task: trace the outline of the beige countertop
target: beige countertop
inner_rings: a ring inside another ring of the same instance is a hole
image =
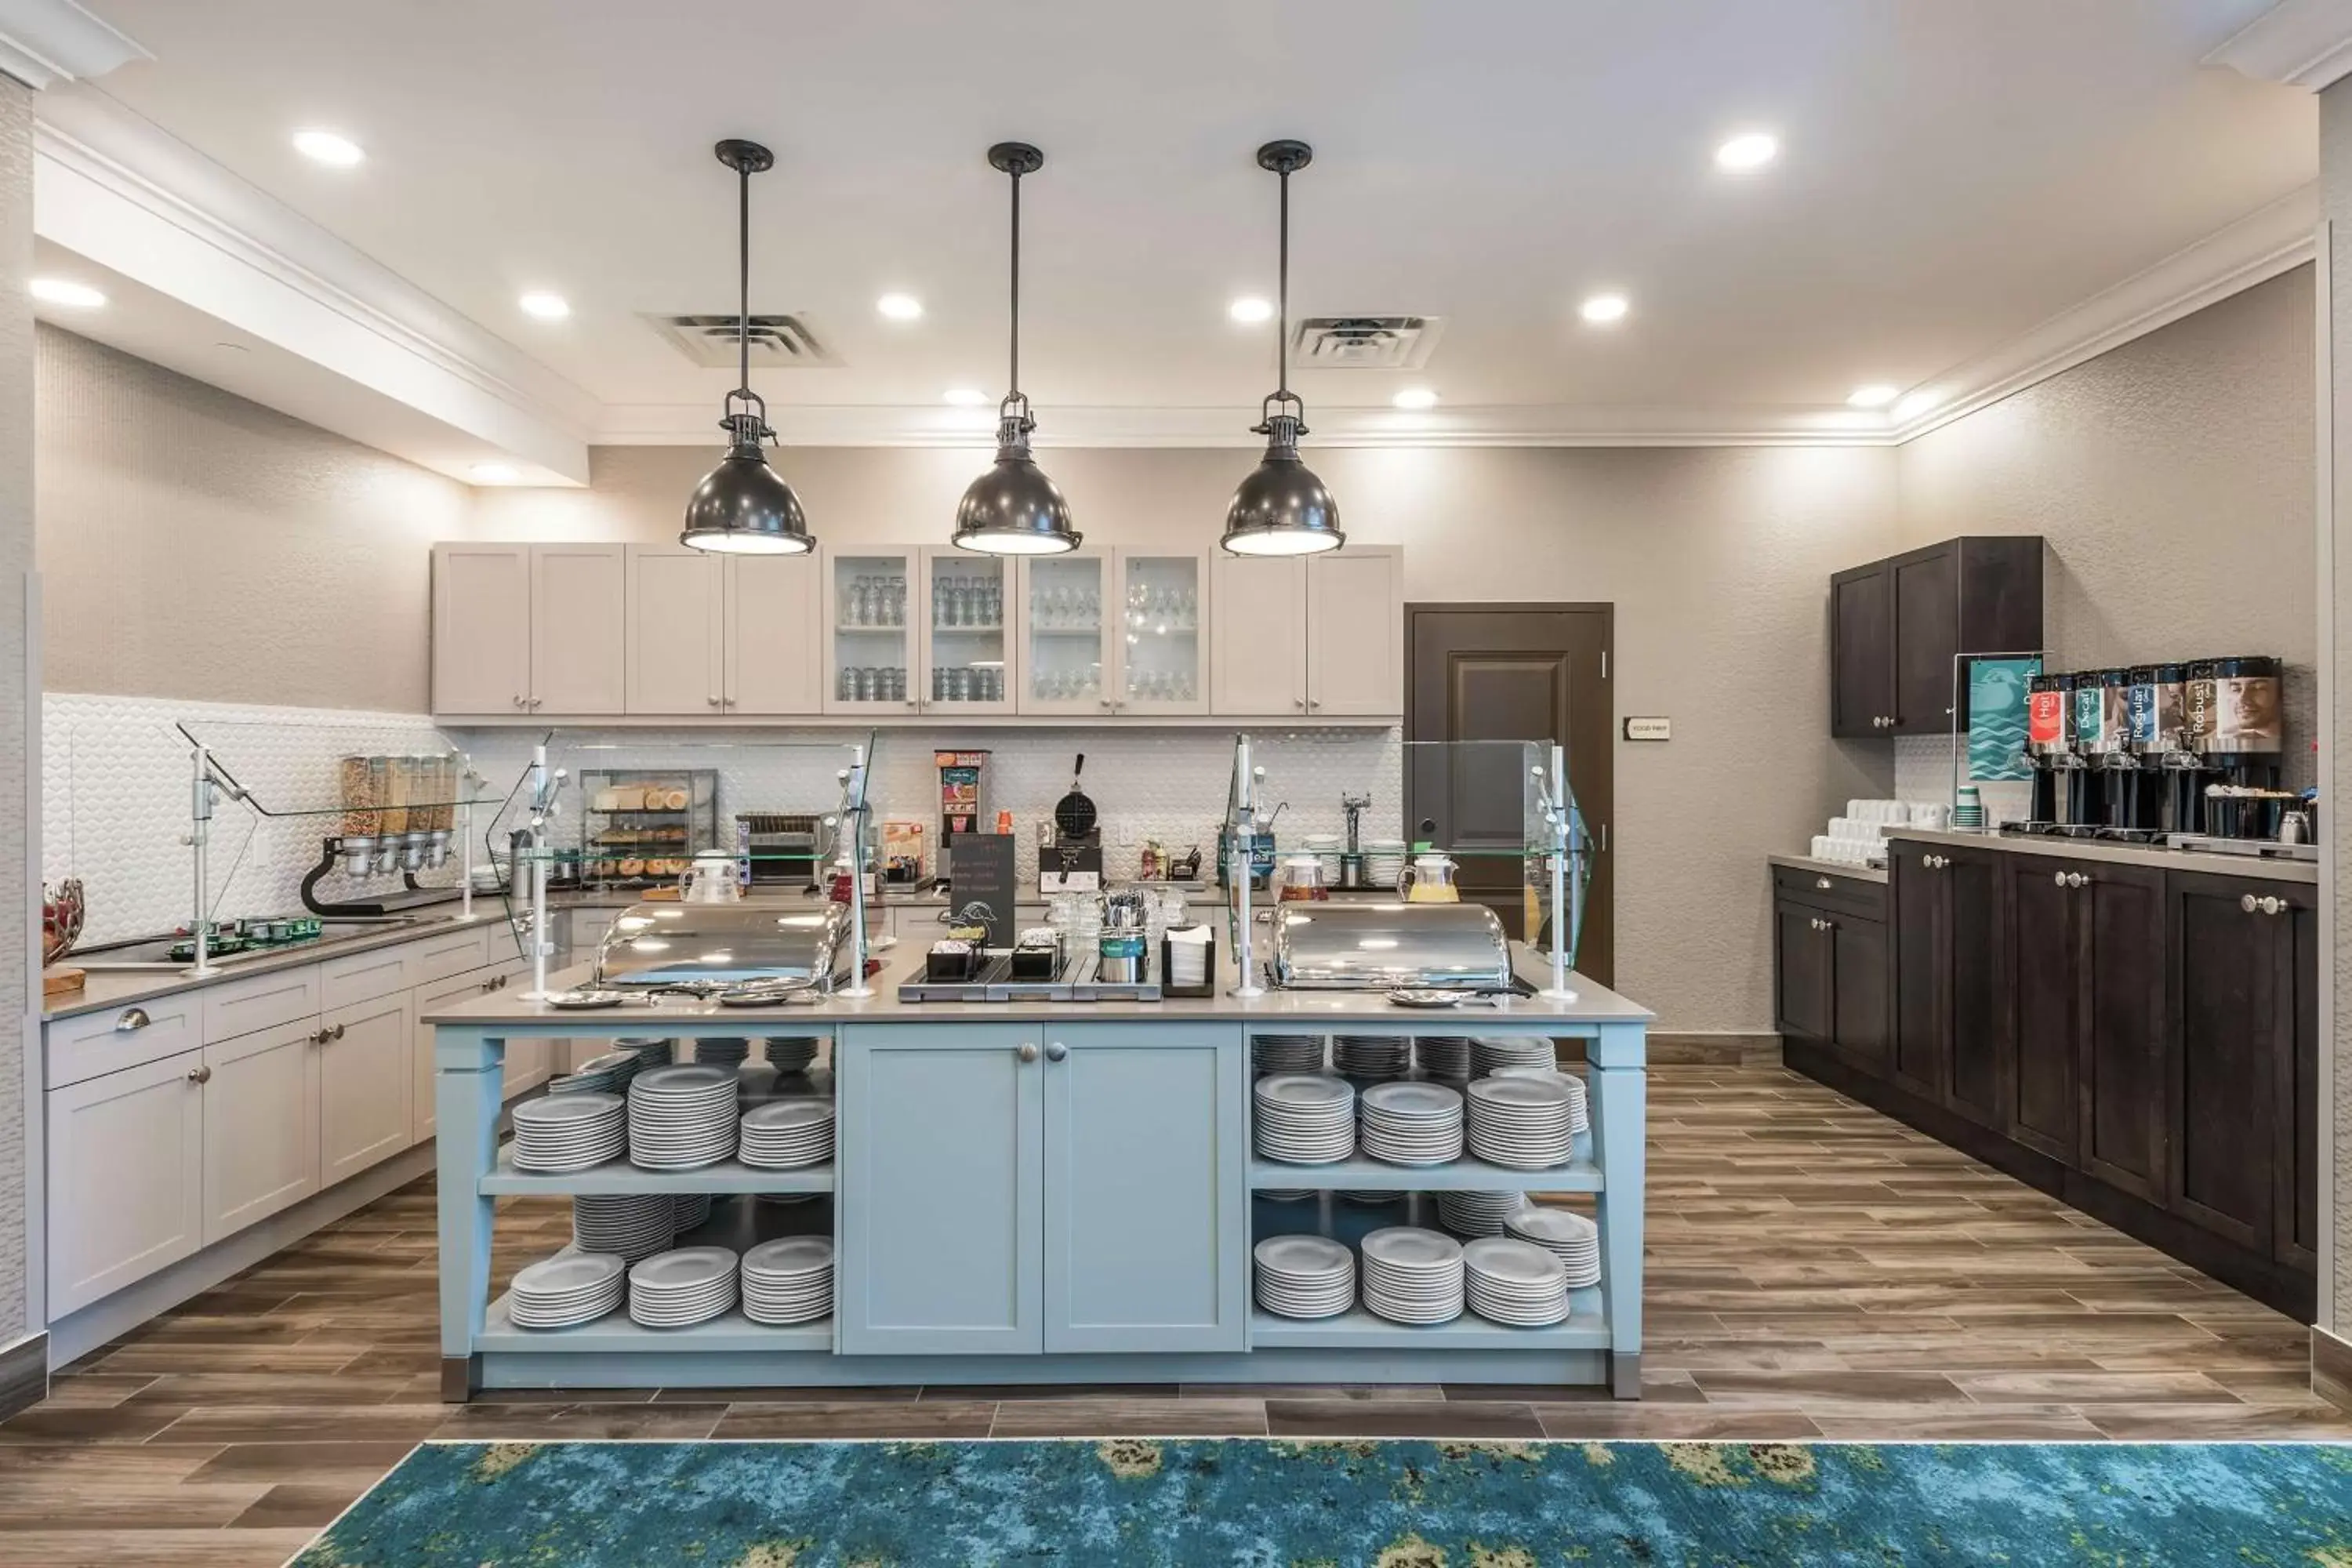
[[[1889,827],[1886,837],[1959,847],[1978,848],[2063,859],[2077,859],[2294,883],[2317,884],[2317,861],[2269,858],[2250,855],[2205,853],[2062,837],[2000,835],[1997,833]]]
[[[1423,1031],[1503,1035],[1570,1024],[1648,1023],[1654,1016],[1647,1009],[1581,976],[1571,977],[1576,1000],[1563,1002],[1538,996],[1505,998],[1444,1010],[1411,1010],[1395,1006],[1380,992],[1269,991],[1259,998],[1241,999],[1225,994],[1234,972],[1227,963],[1216,996],[1157,1002],[900,1003],[898,986],[921,965],[924,955],[901,950],[881,955],[885,963],[871,997],[823,996],[811,1005],[752,1008],[727,1007],[689,998],[665,997],[589,1013],[559,1009],[511,991],[469,997],[422,1021],[438,1025],[537,1024],[572,1026],[576,1033],[644,1034],[667,1024],[723,1021],[740,1025],[744,1035],[760,1035],[774,1027],[850,1022],[1012,1022],[1051,1018],[1108,1021],[1237,1021],[1293,1024],[1311,1032],[1351,1020],[1416,1024]],[[1549,982],[1549,960],[1513,942],[1514,966],[1520,978],[1539,988]],[[589,966],[581,963],[550,977],[558,987],[585,983]]]
[[[1885,867],[1873,867],[1806,856],[1773,854],[1768,856],[1768,863],[1772,866],[1816,874],[1884,885],[1888,880]]]

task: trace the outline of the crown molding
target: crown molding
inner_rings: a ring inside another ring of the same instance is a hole
[[[2282,0],[2203,58],[2202,64],[2233,68],[2252,79],[2319,91],[2352,71],[2352,0]]]
[[[1895,420],[1892,438],[1901,444],[1958,419],[2312,259],[2320,208],[2316,184],[2305,185],[2025,332],[1991,353],[1960,365],[1924,384],[1938,401],[1914,418]]]
[[[148,50],[70,0],[0,0],[0,72],[38,90],[57,83],[97,77],[134,60],[153,58]]]

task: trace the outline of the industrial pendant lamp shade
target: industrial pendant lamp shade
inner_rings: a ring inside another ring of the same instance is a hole
[[[729,454],[702,479],[688,502],[680,542],[688,546],[712,552],[748,554],[796,554],[808,552],[815,545],[799,500],[786,481],[768,464],[761,443],[775,437],[764,416],[764,403],[748,385],[749,176],[772,167],[773,156],[765,146],[730,139],[716,144],[715,155],[739,175],[739,387],[729,393],[720,426],[730,434]]]
[[[1262,422],[1252,429],[1267,437],[1266,452],[1257,468],[1242,482],[1231,502],[1222,545],[1228,552],[1242,555],[1297,555],[1336,549],[1344,543],[1337,505],[1326,486],[1300,459],[1297,441],[1306,431],[1303,400],[1287,388],[1288,178],[1311,162],[1312,149],[1302,142],[1285,140],[1267,142],[1257,151],[1257,162],[1281,180],[1277,389],[1262,402]]]
[[[1082,536],[1073,528],[1067,500],[1030,456],[1029,434],[1036,425],[1018,384],[1021,178],[1043,166],[1044,154],[1026,143],[1006,142],[993,145],[987,153],[990,165],[1010,176],[1012,193],[1010,390],[1000,406],[997,457],[991,469],[971,483],[960,503],[952,542],[960,548],[996,555],[1058,554],[1076,548]]]

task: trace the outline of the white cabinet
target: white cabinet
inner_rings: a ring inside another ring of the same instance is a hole
[[[530,595],[531,675],[530,711],[537,716],[619,714],[625,707],[625,547],[615,544],[548,544],[531,546]]]
[[[317,1127],[319,1186],[328,1188],[409,1147],[415,1023],[410,993],[404,992],[328,1012],[321,1016]]]
[[[1204,714],[1210,710],[1206,650],[1209,643],[1209,553],[1120,552],[1115,556],[1118,594],[1113,617],[1113,644],[1118,674],[1113,710],[1120,715]]]
[[[1084,549],[1023,561],[1010,610],[1014,625],[1014,640],[1021,652],[1022,678],[1015,690],[1015,709],[1021,714],[1100,717],[1113,710],[1116,662],[1108,608],[1115,597],[1115,566],[1109,551]]]
[[[203,1067],[208,1074],[203,1085],[203,1245],[209,1246],[321,1190],[319,1121],[321,1048],[316,1020],[303,1019],[209,1046],[203,1052]]]
[[[920,646],[917,632],[924,612],[919,550],[886,548],[823,555],[824,590],[827,599],[824,712],[859,716],[906,716],[919,711]]]
[[[924,546],[921,551],[922,605],[920,656],[910,693],[924,712],[944,718],[1014,712],[1020,665],[1012,634],[1018,574],[1012,559],[964,551],[951,546]]]
[[[824,711],[823,567],[815,555],[731,556],[725,563],[722,707],[730,716],[793,717],[813,715]]]
[[[1081,551],[1024,561],[1014,605],[1018,669],[1017,710],[1025,715],[1136,716],[1209,712],[1206,639],[1209,563],[1207,552]]]
[[[530,600],[530,549],[526,544],[436,544],[432,553],[432,705],[436,713],[464,716],[510,715],[526,710],[531,692]]]
[[[1403,685],[1402,553],[1393,548],[1372,547],[1344,550],[1309,558],[1307,563],[1307,708],[1311,718],[1402,715]]]
[[[1218,556],[1213,564],[1212,584],[1214,622],[1212,639],[1210,710],[1220,715],[1304,717],[1307,700],[1307,562],[1301,557]]]
[[[187,1052],[47,1094],[47,1315],[58,1318],[197,1251],[203,1239],[203,1093],[200,1052]]]
[[[631,715],[709,716],[724,710],[725,557],[681,546],[631,546],[625,551],[625,708]]]

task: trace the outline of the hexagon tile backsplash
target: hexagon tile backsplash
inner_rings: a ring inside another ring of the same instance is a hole
[[[253,797],[216,807],[207,904],[215,918],[298,911],[301,879],[319,858],[320,838],[337,830],[337,759],[345,754],[463,750],[501,801],[520,784],[538,732],[515,730],[437,730],[426,716],[50,693],[43,699],[43,877],[81,877],[89,901],[85,946],[176,928],[188,921],[194,897],[189,833],[193,734]],[[1146,731],[1043,728],[976,731],[888,730],[878,734],[872,792],[880,816],[919,820],[937,827],[936,750],[987,750],[986,804],[1014,813],[1020,876],[1034,873],[1034,826],[1069,786],[1076,753],[1086,752],[1085,788],[1099,807],[1110,873],[1132,876],[1142,840],[1156,837],[1179,853],[1198,843],[1213,858],[1229,777],[1234,732],[1221,729]],[[721,824],[740,810],[826,811],[836,800],[836,776],[862,730],[782,730],[712,731],[556,730],[550,760],[573,774],[589,768],[674,766],[715,769]],[[1276,828],[1282,839],[1341,829],[1341,792],[1372,795],[1364,826],[1374,837],[1402,833],[1402,747],[1393,727],[1251,731],[1269,802],[1288,802]],[[513,813],[481,807],[475,818],[486,840],[509,824]],[[562,839],[578,834],[577,800],[567,793],[557,831]]]

